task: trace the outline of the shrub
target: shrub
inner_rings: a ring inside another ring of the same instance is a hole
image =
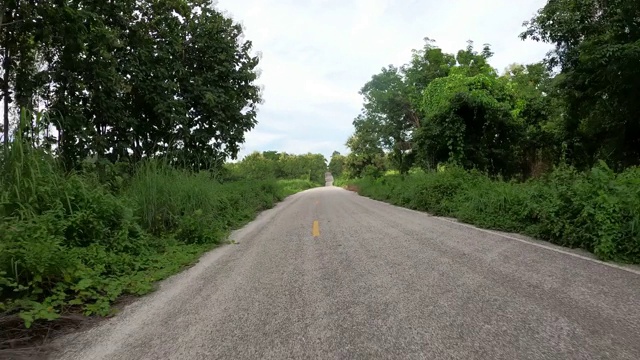
[[[107,279],[129,271],[131,263],[122,255],[139,256],[148,250],[149,239],[136,222],[131,211],[124,202],[91,181],[75,174],[64,176],[54,160],[45,153],[17,143],[11,147],[10,152],[3,162],[2,195],[0,226],[0,243],[2,247],[0,254],[0,311],[20,311],[27,324],[38,318],[51,319],[64,307],[83,304],[86,313],[106,313],[102,299],[111,299],[119,295],[120,289]]]
[[[137,166],[129,178],[129,165],[109,165],[100,161],[86,162],[80,172],[67,174],[63,172],[56,159],[42,150],[35,150],[16,139],[1,162],[0,191],[0,313],[20,315],[28,327],[36,320],[57,318],[63,312],[79,310],[86,314],[107,315],[113,302],[122,294],[144,294],[152,289],[152,283],[169,275],[192,262],[203,252],[221,242],[229,231],[249,221],[259,211],[272,207],[274,203],[295,192],[315,186],[309,181],[243,180],[221,183],[214,181],[210,173],[194,173],[171,168],[158,161],[147,161]]]
[[[585,249],[592,252],[600,259],[640,263],[640,168],[630,168],[617,175],[602,162],[585,174],[567,166],[558,167],[544,177],[521,183],[493,179],[474,171],[468,172],[452,166],[438,172],[411,171],[407,176],[387,175],[379,179],[367,178],[348,181],[349,186],[355,186],[362,195],[438,215],[454,216],[463,221],[487,228],[524,233],[565,246]]]

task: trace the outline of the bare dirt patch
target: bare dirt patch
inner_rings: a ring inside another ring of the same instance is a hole
[[[348,185],[344,186],[344,188],[349,191],[352,191],[358,193],[360,192],[360,188],[358,186],[354,185]]]

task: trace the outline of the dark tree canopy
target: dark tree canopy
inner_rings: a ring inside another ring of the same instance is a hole
[[[564,129],[570,137],[566,139],[571,157],[578,165],[591,165],[598,159],[603,159],[618,167],[640,164],[640,66],[640,6],[636,0],[550,0],[531,21],[525,23],[526,28],[521,37],[555,44],[555,49],[548,55],[546,62],[550,67],[560,69],[557,84],[560,95],[566,103],[567,117]]]
[[[256,85],[258,58],[251,54],[252,43],[244,39],[241,26],[214,9],[208,0],[127,0],[102,2],[79,0],[61,2],[12,0],[5,3],[0,34],[4,79],[1,91],[4,103],[15,111],[44,107],[47,114],[37,125],[31,111],[23,113],[23,126],[47,131],[36,140],[46,142],[71,168],[87,157],[137,161],[144,157],[167,156],[174,164],[195,169],[200,169],[218,165],[228,158],[235,158],[246,133],[256,125],[256,107],[261,101],[259,89]]]

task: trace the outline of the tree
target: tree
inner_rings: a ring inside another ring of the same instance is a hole
[[[314,154],[310,153],[299,155],[284,153],[279,153],[275,151],[266,151],[262,153],[254,152],[246,156],[238,163],[231,167],[241,176],[239,177],[264,180],[272,178],[283,179],[299,179],[308,180],[317,183],[324,183],[324,177],[327,166],[325,157],[321,154]]]
[[[595,163],[597,159],[605,159],[618,168],[640,164],[640,104],[637,100],[640,96],[640,69],[637,65],[640,60],[640,8],[636,0],[551,0],[529,21],[523,24],[528,28],[520,35],[524,39],[531,39],[555,44],[555,49],[545,59],[550,69],[560,68],[557,86],[567,106],[567,116],[563,125],[566,133],[570,157],[575,164],[586,167]]]
[[[516,98],[515,108],[513,112],[522,128],[518,136],[517,153],[520,164],[520,171],[525,179],[550,167],[561,157],[561,145],[564,140],[564,135],[562,131],[562,117],[564,105],[558,95],[553,75],[542,62],[533,64],[525,65],[513,64],[506,69],[503,77],[509,82]]]
[[[415,137],[419,159],[425,167],[434,168],[438,163],[451,161],[468,168],[475,168],[495,174],[514,174],[514,148],[517,141],[518,125],[512,113],[515,98],[504,80],[488,74],[479,74],[471,77],[460,74],[453,74],[447,77],[434,80],[424,92],[423,111],[428,115]]]
[[[411,147],[410,142],[411,132],[419,125],[420,121],[410,101],[409,90],[400,69],[391,65],[382,69],[381,73],[375,75],[363,87],[360,92],[365,101],[362,115],[353,121],[356,128],[364,126],[371,128],[370,134],[375,134],[381,147],[391,152],[392,160],[402,173],[406,172],[410,166],[407,162],[407,151]]]
[[[482,52],[478,54],[474,49],[474,41],[468,40],[466,49],[459,50],[456,57],[457,67],[457,72],[469,76],[473,76],[481,74],[496,75],[496,71],[488,63],[488,59],[494,56],[489,44],[484,44]]]
[[[413,50],[410,63],[398,68],[392,65],[382,69],[381,73],[375,75],[362,88],[360,94],[364,96],[363,112],[353,122],[356,133],[367,134],[358,138],[377,141],[378,146],[386,152],[393,167],[404,173],[408,172],[416,159],[415,134],[419,131],[429,114],[425,113],[422,104],[423,93],[433,81],[446,77],[453,73],[471,76],[482,74],[490,74],[495,76],[495,70],[488,65],[487,60],[493,55],[489,45],[485,45],[481,53],[474,52],[473,42],[469,41],[466,49],[459,51],[457,55],[445,53],[434,45],[433,39],[425,38],[425,46],[419,50]]]
[[[428,38],[424,38],[425,44],[421,50],[412,50],[411,62],[401,67],[409,90],[409,95],[413,110],[417,112],[419,116],[424,117],[424,114],[420,114],[421,109],[419,105],[422,99],[422,93],[432,81],[438,78],[449,76],[450,71],[456,64],[456,59],[454,55],[445,53],[435,45],[435,40]]]
[[[259,59],[251,55],[252,43],[244,40],[241,26],[218,12],[210,5],[203,5],[204,1],[194,1],[195,5],[192,9],[185,38],[185,53],[183,59],[186,68],[179,78],[181,94],[186,104],[187,110],[182,144],[188,157],[193,158],[195,154],[211,158],[236,158],[240,144],[244,142],[244,134],[256,126],[256,109],[261,100],[259,88],[253,83],[257,78],[256,68]]]
[[[241,26],[214,9],[208,0],[129,0],[100,2],[84,0],[62,2],[17,0],[8,2],[0,28],[0,44],[3,56],[3,82],[0,90],[6,107],[31,109],[35,104],[44,105],[49,114],[44,126],[55,129],[55,151],[71,169],[86,157],[105,158],[111,161],[126,159],[137,161],[145,157],[166,156],[174,165],[198,169],[221,165],[225,159],[236,157],[245,133],[256,125],[256,108],[261,100],[259,88],[255,84],[258,58],[251,55],[252,42],[244,40]]]
[[[336,178],[340,177],[343,174],[345,166],[345,156],[341,155],[338,151],[334,151],[332,154],[328,167],[328,171]]]
[[[346,172],[349,177],[360,177],[366,174],[379,174],[387,168],[386,163],[386,157],[384,151],[379,145],[379,140],[373,131],[366,127],[361,127],[347,140],[346,145],[351,151],[345,158],[345,168]]]

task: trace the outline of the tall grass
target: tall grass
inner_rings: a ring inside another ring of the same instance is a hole
[[[169,275],[192,262],[203,252],[222,242],[229,231],[249,221],[261,210],[269,208],[287,195],[313,186],[310,182],[236,181],[222,184],[213,180],[209,174],[176,170],[156,161],[147,161],[137,166],[132,177],[114,191],[112,179],[104,179],[103,175],[118,173],[113,169],[102,171],[100,177],[92,170],[68,174],[63,172],[56,159],[45,151],[36,148],[16,137],[0,162],[0,301],[0,316],[20,315],[27,326],[40,319],[54,319],[62,313],[79,310],[86,314],[107,315],[111,310],[111,304],[122,294],[142,294],[151,290],[153,282]]]
[[[543,177],[522,183],[492,179],[478,172],[469,172],[453,167],[437,172],[426,172],[418,171],[404,177],[399,175],[388,175],[377,179],[367,178],[348,181],[349,185],[354,186],[363,195],[394,204],[445,216],[453,216],[465,222],[488,228],[523,233],[564,246],[585,249],[594,253],[599,259],[635,263],[640,263],[640,168],[631,168],[617,174],[602,163],[584,174],[566,166],[560,167]]]
[[[152,234],[174,233],[179,241],[187,243],[216,243],[224,236],[226,230],[241,225],[253,218],[256,212],[271,207],[286,196],[315,186],[308,181],[286,180],[242,180],[225,183],[213,182],[207,173],[193,173],[174,169],[157,162],[147,162],[141,165],[125,193],[126,198],[131,199],[133,208],[143,227]]]

